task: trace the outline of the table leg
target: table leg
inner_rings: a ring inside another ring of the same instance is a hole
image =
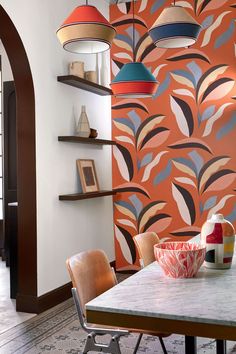
[[[216,354],[227,354],[226,351],[226,341],[224,340],[216,340]]]
[[[197,354],[197,342],[196,337],[190,336],[185,336],[185,354]],[[219,354],[221,353],[216,353]]]

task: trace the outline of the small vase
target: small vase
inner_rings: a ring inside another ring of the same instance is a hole
[[[235,231],[233,226],[230,222],[226,220],[222,214],[213,214],[211,218],[206,221],[203,225],[201,231],[201,243],[206,245],[206,254],[204,264],[205,267],[217,269],[225,269],[231,267],[234,250],[235,236]]]
[[[86,109],[84,105],[82,105],[81,110],[80,118],[79,119],[76,127],[76,131],[75,132],[77,136],[82,137],[88,138],[90,135],[90,127],[88,118],[86,113]]]

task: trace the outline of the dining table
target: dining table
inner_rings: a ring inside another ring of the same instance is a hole
[[[216,354],[226,354],[226,340],[236,341],[236,263],[235,258],[230,269],[210,269],[203,266],[193,278],[171,278],[165,275],[156,261],[134,274],[86,304],[86,315],[88,322],[118,327],[133,328],[144,330],[155,330],[168,333],[185,335],[185,354],[197,354],[197,337],[216,338]]]

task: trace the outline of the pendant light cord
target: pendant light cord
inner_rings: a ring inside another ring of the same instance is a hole
[[[132,42],[133,46],[132,44],[133,54],[133,62],[134,62],[136,61],[135,56],[135,24],[134,11],[135,13],[134,8],[134,0],[133,1],[133,44]]]

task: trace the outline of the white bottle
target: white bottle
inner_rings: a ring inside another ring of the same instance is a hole
[[[109,84],[109,75],[107,61],[107,54],[106,52],[102,52],[101,55],[101,85],[106,86],[110,85]]]

